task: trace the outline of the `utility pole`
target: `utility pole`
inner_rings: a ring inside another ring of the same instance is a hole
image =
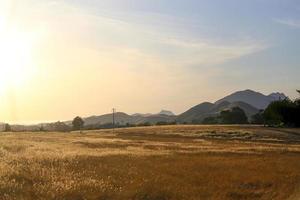
[[[113,130],[114,132],[115,124],[115,115],[116,109],[114,108],[112,109],[113,121]]]

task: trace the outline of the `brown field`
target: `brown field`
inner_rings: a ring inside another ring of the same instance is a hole
[[[106,200],[163,200],[172,199],[179,200],[212,199],[226,200],[231,199],[296,200],[300,199],[300,129],[275,129],[252,126],[164,126],[162,127],[135,128],[111,130],[92,131],[81,133],[1,133],[0,138],[0,199],[60,199],[81,200],[85,199]]]

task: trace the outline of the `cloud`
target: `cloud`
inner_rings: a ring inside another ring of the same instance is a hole
[[[151,71],[154,74],[161,70],[167,71],[184,70],[188,73],[190,67],[208,68],[208,66],[220,65],[231,60],[238,59],[244,56],[259,52],[268,47],[267,45],[260,41],[253,39],[237,39],[234,41],[223,41],[217,40],[212,37],[205,37],[200,34],[188,35],[179,28],[175,22],[180,22],[180,24],[194,25],[198,23],[185,23],[185,19],[182,19],[177,16],[172,16],[146,12],[136,13],[119,12],[108,10],[101,10],[96,12],[87,8],[82,8],[70,3],[63,2],[59,2],[59,6],[55,6],[58,2],[54,0],[50,2],[51,10],[49,10],[49,1],[47,5],[37,4],[43,8],[38,10],[37,7],[29,6],[27,16],[32,16],[28,13],[34,13],[29,21],[36,21],[44,27],[47,34],[45,41],[54,41],[52,45],[56,48],[65,45],[71,48],[89,49],[102,55],[105,53],[101,60],[122,60],[119,64],[123,70],[130,70],[147,73]],[[118,64],[114,62],[114,67]],[[38,13],[39,17],[35,17]]]
[[[181,64],[190,65],[203,65],[208,66],[221,64],[230,60],[237,59],[243,56],[255,53],[267,48],[267,46],[261,42],[253,41],[237,41],[230,44],[224,44],[207,39],[199,39],[196,41],[191,41],[183,39],[177,39],[171,38],[173,39],[167,39],[163,42],[175,52],[174,54],[180,55],[178,57],[174,56],[176,58],[172,60]]]
[[[20,23],[33,28],[40,27],[43,35],[41,44],[37,49],[36,61],[40,71],[31,89],[30,97],[23,100],[24,107],[30,109],[32,99],[40,99],[35,95],[40,94],[46,95],[47,102],[41,105],[38,110],[44,110],[48,108],[46,103],[58,101],[56,97],[60,96],[64,99],[64,103],[57,103],[58,107],[47,110],[50,118],[55,118],[54,110],[63,110],[64,117],[68,117],[69,110],[84,115],[95,112],[106,112],[106,109],[116,105],[126,111],[132,112],[136,111],[147,112],[161,109],[163,105],[168,105],[178,112],[186,109],[186,105],[193,105],[214,95],[208,88],[212,85],[216,76],[223,73],[226,69],[214,66],[258,52],[267,47],[263,42],[252,39],[237,39],[233,41],[221,41],[209,36],[205,37],[199,33],[187,34],[191,30],[189,26],[197,23],[186,23],[178,17],[168,16],[149,13],[118,13],[108,10],[101,12],[75,6],[66,2],[60,2],[58,7],[54,0],[49,4],[41,3],[37,4],[35,0],[35,3],[23,5],[22,11],[23,15],[19,17]],[[87,106],[80,108],[76,107],[76,102],[85,102]],[[91,93],[100,94],[91,97]],[[179,20],[182,27],[178,27]]]
[[[274,21],[280,24],[288,26],[294,28],[300,28],[300,20],[288,19],[274,19]]]
[[[173,66],[206,65],[208,66],[220,64],[235,59],[258,52],[268,47],[267,45],[260,41],[253,39],[237,39],[234,41],[218,41],[213,38],[201,36],[201,34],[189,35],[181,31],[182,27],[178,27],[174,21],[184,24],[184,20],[177,17],[168,16],[150,13],[139,13],[139,15],[128,13],[117,14],[106,11],[104,15],[100,13],[94,14],[87,13],[83,10],[80,14],[76,13],[78,20],[77,26],[87,33],[98,33],[95,38],[96,41],[91,44],[96,50],[100,46],[115,46],[113,47],[128,49],[137,51],[150,57],[155,58],[161,62],[165,63],[165,66]],[[83,32],[79,30],[77,32]]]
[[[209,36],[204,36],[200,33],[191,33],[191,26],[201,26],[197,22],[174,16],[149,12],[130,12],[105,9],[94,9],[77,5],[69,2],[52,0],[46,4],[34,4],[42,7],[40,9],[31,6],[28,10],[33,12],[28,12],[27,16],[33,16],[30,21],[37,20],[50,34],[49,39],[56,37],[62,39],[61,43],[74,46],[75,45],[90,49],[97,51],[111,51],[111,56],[115,57],[119,56],[124,52],[130,52],[134,51],[147,56],[166,67],[179,67],[188,68],[190,66],[206,66],[219,65],[225,62],[258,52],[268,47],[267,45],[260,41],[253,39],[237,39],[233,41],[221,41]],[[111,49],[126,49],[123,51],[114,51]],[[38,12],[35,10],[39,10],[38,17],[35,16]],[[146,65],[145,68],[152,66]],[[58,2],[61,5],[57,6]],[[135,63],[130,64],[135,66]],[[145,58],[144,62],[147,62]]]

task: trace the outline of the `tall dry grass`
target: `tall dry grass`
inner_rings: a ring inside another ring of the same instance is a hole
[[[233,127],[174,126],[170,127],[140,128],[116,130],[113,134],[110,130],[82,133],[9,133],[0,135],[0,199],[68,199],[72,200],[81,199],[114,199],[118,200],[129,199],[139,200],[192,199],[274,199],[282,200],[292,198],[297,199],[300,187],[300,145],[297,141],[297,130],[274,130],[257,127]],[[294,138],[294,142],[290,142],[291,138]]]

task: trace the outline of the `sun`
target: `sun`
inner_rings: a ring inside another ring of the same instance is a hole
[[[11,88],[17,89],[21,88],[25,81],[29,79],[32,71],[32,41],[29,35],[24,32],[19,30],[16,28],[8,28],[4,27],[3,23],[0,23],[0,94],[7,90]]]

